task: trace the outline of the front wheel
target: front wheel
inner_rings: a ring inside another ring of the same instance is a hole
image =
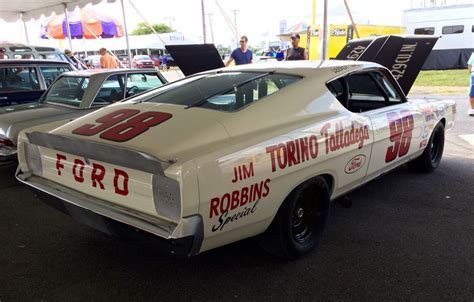
[[[445,135],[444,126],[440,121],[435,127],[424,151],[421,155],[407,164],[409,168],[419,172],[431,172],[436,169],[439,164],[441,160],[444,148]]]
[[[277,256],[288,259],[295,259],[307,254],[316,248],[321,238],[328,218],[330,203],[330,199],[328,186],[325,180],[321,177],[317,177],[303,183],[293,190],[283,203],[269,228],[262,237],[262,247],[269,252]]]

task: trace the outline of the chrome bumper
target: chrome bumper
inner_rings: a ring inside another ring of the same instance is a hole
[[[33,188],[67,204],[72,205],[99,215],[144,231],[150,233],[168,241],[172,246],[176,240],[192,237],[192,243],[186,256],[196,255],[200,250],[203,239],[203,224],[201,215],[195,215],[180,219],[178,223],[164,220],[129,209],[88,195],[71,189],[54,182],[48,180],[31,174],[25,174],[18,168],[15,174],[17,179],[21,182]],[[90,224],[69,212],[69,215],[90,225]],[[104,230],[96,225],[92,226],[104,232]]]

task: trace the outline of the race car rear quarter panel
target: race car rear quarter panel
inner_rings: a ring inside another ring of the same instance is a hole
[[[261,233],[268,227],[283,201],[296,186],[317,175],[328,174],[334,178],[332,197],[337,196],[358,186],[369,179],[366,177],[371,160],[375,131],[386,131],[387,127],[378,130],[373,128],[370,111],[365,114],[353,114],[344,109],[332,95],[322,91],[321,95],[315,99],[306,98],[303,92],[298,98],[299,106],[286,106],[275,99],[274,109],[271,114],[278,117],[281,126],[274,130],[269,122],[266,135],[248,134],[246,125],[254,125],[258,128],[265,128],[264,124],[271,118],[256,121],[251,115],[237,114],[222,121],[231,137],[235,137],[233,146],[213,152],[195,160],[199,171],[200,213],[204,221],[205,238],[202,249],[206,250]],[[445,117],[448,130],[452,122],[453,107],[448,101],[419,106],[424,108],[428,105],[435,116],[431,119],[413,103],[397,104],[398,110],[410,110],[417,120],[413,135],[417,143],[424,137],[428,140],[436,123]],[[407,157],[395,161],[389,165],[383,162],[374,165],[373,178],[421,154],[427,145],[412,144],[410,152]],[[265,113],[264,102],[253,104],[252,112]],[[346,135],[350,138],[340,145],[337,144],[338,135]],[[284,100],[295,86],[281,92],[280,98]],[[386,111],[397,110],[395,105],[381,109]],[[384,156],[388,146],[386,141],[381,150]],[[317,95],[314,90],[309,90],[309,95]],[[279,115],[280,111],[286,112],[287,116]]]
[[[304,93],[291,105],[282,104],[287,96],[283,90],[278,100],[274,100],[271,118],[256,120],[254,114],[262,110],[262,115],[266,106],[263,102],[254,104],[251,113],[245,114],[244,110],[221,121],[225,126],[230,136],[234,138],[231,145],[196,158],[195,162],[198,170],[200,202],[199,214],[203,217],[205,238],[201,250],[206,250],[261,233],[268,227],[282,203],[292,190],[304,181],[321,174],[327,174],[334,178],[333,195],[357,186],[361,183],[367,170],[371,147],[372,129],[368,118],[345,111],[332,94],[321,90],[322,95],[314,98],[317,93],[310,91],[313,98],[304,99]],[[348,136],[353,135],[345,143],[338,146],[334,144],[336,134],[347,130]],[[256,129],[268,128],[264,131],[254,132],[247,131],[249,125],[254,125]]]

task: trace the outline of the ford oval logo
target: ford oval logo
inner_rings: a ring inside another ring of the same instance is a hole
[[[359,154],[354,157],[346,164],[345,169],[345,173],[350,174],[357,172],[360,169],[364,166],[366,160],[366,156],[362,154]]]

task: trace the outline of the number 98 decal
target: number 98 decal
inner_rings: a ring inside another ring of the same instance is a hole
[[[388,147],[385,159],[385,163],[392,161],[398,157],[401,157],[407,154],[409,149],[412,137],[412,132],[414,128],[414,120],[412,115],[410,111],[402,110],[401,112],[401,118],[399,113],[396,112],[389,112],[387,115],[389,121],[390,135],[390,141],[394,144]]]
[[[173,116],[168,113],[151,111],[140,113],[140,110],[134,109],[121,109],[102,116],[94,121],[100,124],[85,124],[73,130],[72,133],[74,134],[86,136],[92,136],[101,133],[100,138],[107,140],[119,142],[127,141],[145,132],[150,128],[159,124],[167,120]]]

